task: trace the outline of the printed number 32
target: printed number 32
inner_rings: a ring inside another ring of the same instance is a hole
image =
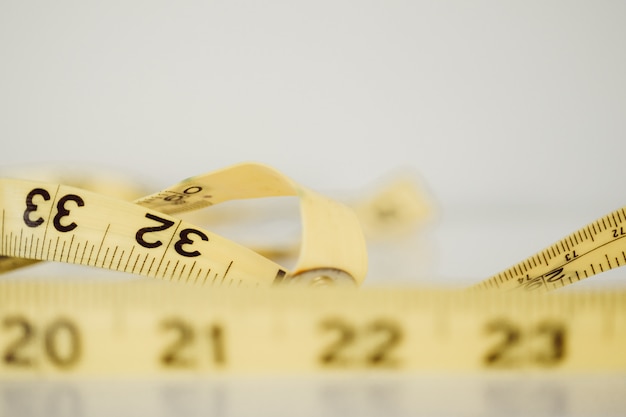
[[[145,240],[144,236],[149,233],[163,231],[172,227],[175,223],[174,221],[167,219],[148,213],[144,216],[161,224],[157,226],[146,227],[139,229],[136,233],[136,241],[142,246],[146,248],[155,248],[159,247],[164,243],[160,240],[148,241]],[[195,235],[203,241],[208,241],[209,239],[205,233],[199,230],[190,228],[187,228],[180,231],[179,236],[179,240],[174,244],[174,248],[178,254],[187,257],[196,257],[202,255],[198,250],[190,251],[184,248],[186,247],[184,246],[193,244],[193,241],[190,237],[190,235]]]

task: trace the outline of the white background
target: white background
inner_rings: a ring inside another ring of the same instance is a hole
[[[249,159],[273,165],[298,181],[320,190],[359,190],[402,166],[418,174],[437,201],[440,216],[431,236],[438,256],[422,262],[433,262],[433,275],[470,281],[485,277],[525,257],[600,216],[626,204],[626,1],[309,1],[185,1],[29,2],[0,0],[0,169],[51,164],[116,170],[150,184],[156,190],[180,179]]]
[[[556,201],[563,205],[580,202],[582,197],[622,203],[620,193],[626,102],[626,29],[623,23],[626,7],[622,2],[449,2],[237,2],[215,1],[174,3],[170,2],[14,2],[3,1],[0,10],[0,83],[1,136],[10,150],[2,153],[2,164],[64,160],[111,165],[165,181],[243,160],[259,160],[275,165],[301,180],[322,187],[355,187],[402,164],[419,169],[444,204],[470,200],[512,203]]]

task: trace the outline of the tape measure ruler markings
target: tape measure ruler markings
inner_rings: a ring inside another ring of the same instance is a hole
[[[541,369],[555,372],[574,371],[626,371],[626,293],[618,292],[527,295],[479,292],[378,289],[364,289],[358,292],[293,289],[225,290],[182,287],[176,284],[139,282],[130,283],[60,284],[41,282],[4,282],[0,284],[0,317],[2,329],[0,369],[3,375],[29,375],[43,373],[75,375],[141,375],[186,373],[253,372],[279,373],[348,370],[382,370],[405,371],[427,370],[470,371],[505,369]]]
[[[281,269],[267,260],[233,244],[217,236],[155,211],[69,187],[61,186],[49,191],[47,186],[37,183],[12,181],[3,188],[11,187],[17,204],[23,205],[23,199],[16,196],[25,196],[26,208],[9,206],[10,202],[5,202],[2,221],[2,251],[4,255],[80,264],[116,270],[121,270],[152,277],[167,278],[179,277],[187,280],[221,282],[225,280],[234,262],[231,255],[254,257],[254,270],[240,271],[244,279],[261,280],[274,279]],[[210,258],[202,255],[201,250],[211,253],[214,241],[226,249]],[[71,233],[80,227],[80,233]]]
[[[626,243],[623,239],[626,235],[626,209],[621,208],[591,223],[523,261],[478,284],[479,288],[511,289],[520,288],[531,291],[537,290],[542,291],[558,289],[603,272],[626,265]]]
[[[7,281],[0,283],[0,310],[4,336],[0,340],[4,375],[47,373],[83,374],[184,372],[317,371],[325,369],[481,369],[624,370],[626,342],[624,300],[626,292],[541,295],[535,291],[558,288],[623,264],[625,211],[621,209],[598,220],[526,260],[474,287],[530,290],[509,292],[471,291],[447,292],[404,289],[369,289],[358,292],[277,291],[229,291],[140,283],[118,284],[69,284]],[[364,246],[357,221],[348,209],[298,185],[267,166],[247,164],[192,178],[154,195],[129,203],[70,187],[2,179],[2,268],[6,270],[38,259],[77,263],[197,284],[270,284],[295,280],[360,282],[365,274]],[[296,194],[302,199],[303,239],[299,262],[291,272],[244,247],[166,214],[198,209],[227,200]]]
[[[187,180],[163,191],[139,200],[134,204],[66,186],[14,180],[2,180],[3,198],[1,255],[6,256],[67,262],[125,271],[152,277],[199,282],[203,284],[268,285],[282,280],[287,273],[285,269],[251,250],[212,233],[166,215],[202,208],[228,200],[288,195],[300,197],[303,226],[302,247],[297,265],[290,274],[290,281],[311,281],[322,275],[340,281],[358,283],[364,279],[366,271],[365,245],[356,217],[349,209],[297,184],[271,168],[256,164],[242,164]]]

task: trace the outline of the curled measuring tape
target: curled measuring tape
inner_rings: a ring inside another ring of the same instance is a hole
[[[0,203],[2,210],[0,229],[0,273],[44,260],[81,264],[171,280],[205,284],[239,286],[302,282],[329,283],[363,283],[367,269],[367,256],[361,225],[368,234],[377,233],[392,220],[392,229],[402,229],[428,211],[419,201],[414,189],[399,182],[357,209],[361,224],[352,209],[299,185],[274,169],[260,164],[246,163],[190,178],[160,192],[129,202],[64,185],[0,178]],[[474,288],[513,289],[540,291],[560,288],[626,263],[626,209],[619,209],[582,228],[533,256],[478,284]],[[292,272],[254,251],[172,216],[232,200],[296,195],[300,200],[302,223],[302,239],[297,263]]]
[[[273,169],[259,164],[243,164],[189,179],[133,203],[64,185],[9,179],[0,180],[1,236],[0,271],[7,271],[43,260],[87,265],[189,284],[204,284],[206,288],[140,280],[112,283],[92,282],[66,283],[7,279],[0,282],[0,374],[6,377],[39,374],[101,375],[160,375],[175,372],[276,372],[379,369],[394,370],[450,370],[541,369],[553,371],[626,371],[626,296],[625,292],[540,294],[626,264],[626,211],[622,208],[596,221],[516,265],[472,287],[478,291],[435,291],[412,288],[366,289],[359,291],[310,291],[301,287],[246,290],[233,287],[267,287],[277,283],[362,283],[366,273],[366,249],[359,222],[351,209],[298,185]],[[231,200],[276,196],[299,196],[302,218],[302,242],[296,267],[290,270],[251,250],[183,220],[175,215]],[[370,232],[391,219],[414,219],[421,210],[402,188],[368,202],[364,223]]]
[[[260,164],[247,163],[190,178],[164,190],[131,203],[65,185],[8,179],[0,180],[0,205],[2,209],[0,255],[4,256],[0,266],[5,271],[39,260],[56,261],[99,267],[158,278],[195,283],[231,286],[251,286],[301,282],[330,282],[360,284],[365,277],[367,268],[366,250],[359,223],[352,211],[343,205],[299,185],[276,170]],[[199,209],[231,200],[296,195],[300,200],[302,223],[302,238],[300,254],[295,268],[290,271],[251,250],[215,234],[187,223],[170,215]]]

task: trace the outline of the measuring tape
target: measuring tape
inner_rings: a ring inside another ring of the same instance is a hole
[[[42,375],[172,375],[177,374],[329,372],[375,370],[398,371],[427,371],[544,370],[553,372],[626,371],[626,292],[539,294],[498,293],[489,291],[433,291],[414,289],[315,290],[298,288],[250,289],[216,289],[147,281],[96,283],[13,282],[0,282],[0,374],[4,377]]]
[[[547,291],[561,288],[598,274],[621,266],[626,264],[626,208],[621,208],[599,219],[564,238],[540,252],[480,283],[477,287],[507,290],[512,289],[522,289],[528,291]]]
[[[119,283],[23,281],[8,279],[0,282],[0,374],[10,376],[47,373],[68,375],[263,372],[382,369],[393,370],[431,370],[546,369],[557,371],[626,370],[625,292],[539,294],[547,290],[557,289],[626,263],[623,209],[611,213],[531,257],[467,290],[431,291],[409,288],[348,290],[364,281],[367,266],[365,243],[356,215],[347,207],[299,185],[272,168],[257,164],[242,164],[189,179],[132,203],[65,185],[10,179],[0,179],[0,206],[2,210],[0,271],[5,272],[43,260],[86,265],[171,281],[167,283],[141,280]],[[290,270],[245,247],[178,218],[178,214],[233,200],[277,196],[299,196],[302,221],[302,241],[296,266]],[[316,291],[310,286],[332,287]],[[388,207],[379,211],[387,217]]]
[[[186,180],[162,191],[131,203],[68,186],[10,179],[0,179],[2,213],[0,255],[26,259],[25,264],[36,260],[57,261],[99,267],[156,278],[222,286],[257,286],[296,282],[330,282],[360,284],[365,277],[367,266],[365,245],[357,217],[346,207],[297,184],[277,171],[263,165],[250,163],[235,166]],[[249,249],[208,231],[168,215],[200,209],[231,200],[267,197],[273,196],[297,196],[301,200],[302,238],[300,255],[294,270],[287,273],[286,269]],[[20,265],[16,259],[7,259],[1,266],[6,270]]]

